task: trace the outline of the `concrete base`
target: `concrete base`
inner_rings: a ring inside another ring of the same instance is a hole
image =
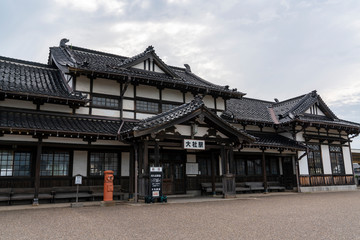
[[[223,198],[236,198],[236,193],[235,195],[233,194],[223,194]]]
[[[304,187],[300,187],[300,192],[306,193],[307,192],[317,192],[334,191],[352,191],[357,190],[357,189],[356,185],[340,185],[338,186],[322,186]]]
[[[201,196],[201,190],[187,190],[186,193],[187,195],[200,196]]]
[[[116,204],[116,202],[114,201],[101,201],[100,206],[103,207],[115,206]]]
[[[84,206],[84,204],[83,203],[75,202],[76,203],[71,203],[71,207],[74,208],[79,208]]]

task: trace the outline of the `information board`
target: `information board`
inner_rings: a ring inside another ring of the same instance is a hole
[[[188,149],[201,150],[205,150],[205,141],[203,140],[186,139],[184,139],[184,140],[184,144],[183,142],[184,149]]]
[[[151,194],[153,198],[158,198],[162,196],[162,180],[163,176],[162,167],[150,167],[150,182]]]

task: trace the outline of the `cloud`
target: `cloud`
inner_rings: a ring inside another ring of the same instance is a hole
[[[125,4],[123,1],[119,0],[108,0],[104,1],[100,0],[54,0],[54,1],[59,7],[66,8],[67,10],[84,12],[88,12],[90,13],[95,12],[101,9],[102,9],[107,13],[113,13],[120,14],[124,12],[124,8]]]

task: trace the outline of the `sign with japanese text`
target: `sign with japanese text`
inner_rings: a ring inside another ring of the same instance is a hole
[[[162,194],[162,178],[163,176],[162,167],[150,167],[150,182],[151,194],[153,198],[159,198]]]
[[[205,150],[205,141],[203,140],[186,139],[184,139],[184,140],[184,149],[188,149],[201,150]]]
[[[80,175],[76,175],[75,178],[75,184],[77,185],[82,184],[82,176]]]

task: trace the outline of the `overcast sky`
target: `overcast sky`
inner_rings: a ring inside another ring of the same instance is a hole
[[[312,0],[240,0],[213,1],[179,0],[102,0],[0,0],[0,55],[20,59],[46,63],[50,46],[57,46],[61,38],[68,38],[71,45],[127,56],[132,56],[145,50],[147,46],[153,45],[157,54],[169,65],[182,67],[186,63],[190,65],[194,73],[211,82],[236,88],[251,98],[258,98],[271,101],[275,98],[283,100],[301,95],[316,90],[339,118],[360,123],[360,1],[354,0]],[[360,140],[355,140],[352,148],[360,148]]]

